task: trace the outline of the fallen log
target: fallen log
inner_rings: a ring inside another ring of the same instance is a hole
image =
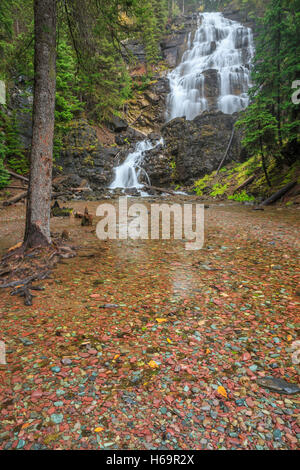
[[[11,185],[7,185],[9,186],[5,186],[3,189],[5,190],[10,189],[16,189],[23,190],[27,189],[26,186],[21,186]]]
[[[175,191],[166,189],[146,184],[144,184],[144,187],[149,189],[152,190],[173,195],[176,195]]]
[[[290,183],[289,183],[282,188],[267,199],[260,204],[259,207],[264,206],[270,205],[278,200],[284,195],[298,183],[295,181]]]
[[[243,189],[253,182],[255,180],[256,176],[255,174],[253,175],[246,180],[240,185],[236,188],[234,189],[232,194],[234,194],[239,191]]]
[[[23,191],[25,192],[20,193],[13,197],[3,202],[3,206],[8,206],[17,202],[27,197],[28,191]]]
[[[73,192],[83,192],[92,191],[91,188],[87,187],[82,187],[84,188],[70,188],[70,191]]]
[[[16,173],[11,170],[7,170],[8,173],[12,176],[28,183],[29,181],[29,179],[28,178],[23,176]]]
[[[18,194],[7,200],[3,202],[3,206],[9,206],[27,197],[27,191],[25,191],[23,192]],[[68,195],[71,193],[69,192],[81,192],[90,191],[90,189],[88,188],[71,188],[73,189],[65,192],[56,193],[52,193],[52,199],[54,199],[61,196]],[[21,189],[23,188],[18,188]]]

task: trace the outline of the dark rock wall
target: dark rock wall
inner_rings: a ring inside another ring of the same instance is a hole
[[[231,137],[233,125],[238,115],[227,115],[220,112],[207,112],[195,118],[193,121],[188,121],[184,118],[177,118],[162,126],[162,132],[165,142],[165,149],[155,149],[147,153],[147,155],[144,161],[144,166],[151,180],[152,184],[167,186],[173,183],[179,182],[185,185],[190,185],[198,178],[210,173],[217,168],[223,157]],[[242,156],[242,151],[240,142],[241,138],[240,134],[236,130],[228,156],[228,161],[232,159],[239,160]]]
[[[113,175],[113,169],[115,165],[115,159],[118,149],[113,147],[109,148],[102,147],[98,139],[97,134],[94,128],[88,124],[86,120],[83,119],[73,122],[70,126],[67,136],[65,137],[63,149],[60,157],[55,163],[55,174],[58,175],[61,171],[65,174],[74,175],[83,179],[87,179],[90,186],[95,191],[102,187],[108,186],[112,179]]]

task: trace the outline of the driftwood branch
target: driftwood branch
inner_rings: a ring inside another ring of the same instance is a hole
[[[220,170],[222,167],[225,161],[232,144],[233,139],[235,130],[235,129],[234,125],[232,131],[231,135],[230,140],[225,153],[220,163],[216,174],[218,175]]]
[[[240,185],[236,188],[234,189],[232,194],[234,194],[239,191],[243,189],[253,182],[255,180],[256,176],[256,174],[255,174],[251,176]]]
[[[23,191],[25,192],[19,193],[15,196],[3,202],[3,206],[8,206],[17,202],[27,197],[28,191]]]
[[[144,184],[144,187],[148,189],[160,192],[169,194],[174,195],[176,194],[175,191],[163,188],[161,188],[154,186],[146,184]]]
[[[277,201],[278,200],[295,186],[298,183],[295,181],[290,183],[289,183],[282,188],[267,199],[261,203],[259,207],[269,205]]]

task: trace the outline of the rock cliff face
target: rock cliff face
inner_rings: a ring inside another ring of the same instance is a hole
[[[98,139],[96,131],[85,119],[74,121],[70,126],[69,131],[64,141],[64,146],[60,157],[55,163],[55,175],[57,176],[62,172],[66,175],[73,175],[69,180],[71,185],[79,186],[81,179],[86,179],[92,190],[96,191],[104,187],[108,186],[112,178],[115,157],[118,152],[118,148],[106,148],[102,147]]]
[[[188,34],[195,31],[197,26],[197,15],[195,14],[193,15],[180,17],[174,20],[172,27],[173,30],[169,32],[161,43],[162,56],[170,68],[176,67],[180,61],[187,47],[188,38]]]
[[[150,178],[153,185],[169,186],[173,183],[181,183],[185,185],[190,185],[196,179],[214,171],[217,168],[223,157],[231,137],[233,125],[238,115],[227,115],[220,112],[206,112],[189,122],[184,118],[177,118],[162,126],[162,132],[165,142],[165,148],[157,148],[148,152],[144,162],[144,166]],[[235,132],[231,147],[227,157],[229,162],[233,158],[237,160],[244,158],[240,143],[241,137],[239,133]]]

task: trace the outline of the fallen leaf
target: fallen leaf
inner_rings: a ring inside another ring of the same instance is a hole
[[[224,397],[227,398],[227,393],[224,387],[223,386],[219,386],[217,390],[218,393]]]
[[[97,427],[93,430],[98,433],[103,431],[105,429],[102,427]]]
[[[152,360],[148,362],[148,365],[152,368],[157,368],[159,367],[157,363],[153,360]]]
[[[30,425],[30,423],[24,423],[21,428],[23,430],[29,427]]]

